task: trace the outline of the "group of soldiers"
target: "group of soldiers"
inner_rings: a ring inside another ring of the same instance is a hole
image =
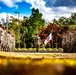
[[[4,27],[4,26],[0,24],[0,50],[3,51],[13,51],[15,47],[15,39],[14,34],[7,29],[7,27]]]
[[[65,33],[63,33],[62,38],[62,47],[64,52],[70,52],[71,53],[76,52],[76,31],[72,30],[73,31],[68,31]],[[38,52],[41,42],[41,40],[38,34],[36,34],[36,37],[34,41],[36,49],[36,52]]]
[[[4,26],[0,24],[0,50],[3,51],[13,51],[15,47],[15,38],[14,34],[7,29],[7,27],[4,27]],[[68,32],[63,34],[62,39],[62,47],[65,53],[66,52],[76,52],[76,31],[68,31]],[[36,48],[36,52],[38,52],[41,44],[41,39],[37,33],[36,36],[34,40],[34,43]]]
[[[65,33],[64,32],[62,39],[62,47],[65,53],[66,52],[76,52],[76,31],[69,31]]]
[[[14,34],[10,31],[9,31],[7,27],[4,27],[4,26],[0,24],[0,51],[4,51],[8,52],[9,51],[13,51],[15,48],[15,38]],[[38,34],[36,34],[36,37],[34,41],[36,49],[36,52],[38,52],[40,46],[41,40]]]

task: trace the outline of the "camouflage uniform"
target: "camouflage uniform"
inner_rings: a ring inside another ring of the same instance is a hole
[[[40,45],[41,41],[41,37],[40,39],[39,35],[36,35],[36,39],[35,37],[34,42],[36,48],[36,52],[40,51],[39,50]]]
[[[15,38],[11,32],[7,30],[2,27],[0,27],[0,50],[3,51],[10,51],[14,50],[15,46]]]
[[[1,39],[2,33],[2,29],[0,27],[0,51],[1,49]]]
[[[71,32],[70,30],[69,32],[68,32],[64,34],[63,33],[62,40],[62,46],[64,50],[64,52],[76,52],[76,31]]]

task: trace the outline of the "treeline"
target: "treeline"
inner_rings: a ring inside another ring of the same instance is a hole
[[[59,26],[67,25],[66,26],[72,25],[76,25],[76,13],[72,13],[70,17],[68,18],[67,18],[63,16],[58,19],[59,20],[53,19],[53,23]]]
[[[7,26],[8,23],[8,29],[12,31],[15,35],[16,41],[16,45],[17,49],[19,47],[25,48],[24,47],[30,48],[28,47],[34,47],[34,42],[35,34],[38,33],[41,38],[42,42],[41,48],[42,47],[44,47],[44,44],[43,43],[46,38],[51,32],[52,31],[53,36],[53,40],[50,41],[50,43],[48,43],[46,47],[61,47],[61,43],[62,37],[61,39],[63,32],[65,32],[70,29],[74,29],[76,24],[76,13],[72,13],[70,17],[69,18],[63,17],[61,17],[57,20],[55,19],[54,18],[52,23],[47,23],[47,26],[45,21],[42,17],[42,13],[40,13],[38,9],[34,9],[33,7],[32,12],[29,18],[25,16],[24,15],[23,20],[18,20],[20,19],[14,18],[12,15],[10,18],[11,21],[4,23],[4,22],[3,18],[2,20],[4,24],[3,25]]]

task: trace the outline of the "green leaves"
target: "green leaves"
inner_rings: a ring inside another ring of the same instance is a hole
[[[33,7],[31,15],[29,18],[29,20],[28,18],[25,24],[26,29],[27,27],[27,32],[26,33],[27,37],[26,35],[27,45],[30,41],[30,45],[33,41],[32,41],[34,38],[36,33],[40,33],[38,31],[40,27],[44,26],[45,24],[44,25],[45,22],[42,18],[42,14],[40,13],[38,9],[34,9]]]

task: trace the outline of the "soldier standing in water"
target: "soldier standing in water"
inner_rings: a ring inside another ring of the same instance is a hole
[[[34,40],[34,43],[36,48],[36,52],[38,52],[40,47],[41,39],[37,33],[36,36]]]

